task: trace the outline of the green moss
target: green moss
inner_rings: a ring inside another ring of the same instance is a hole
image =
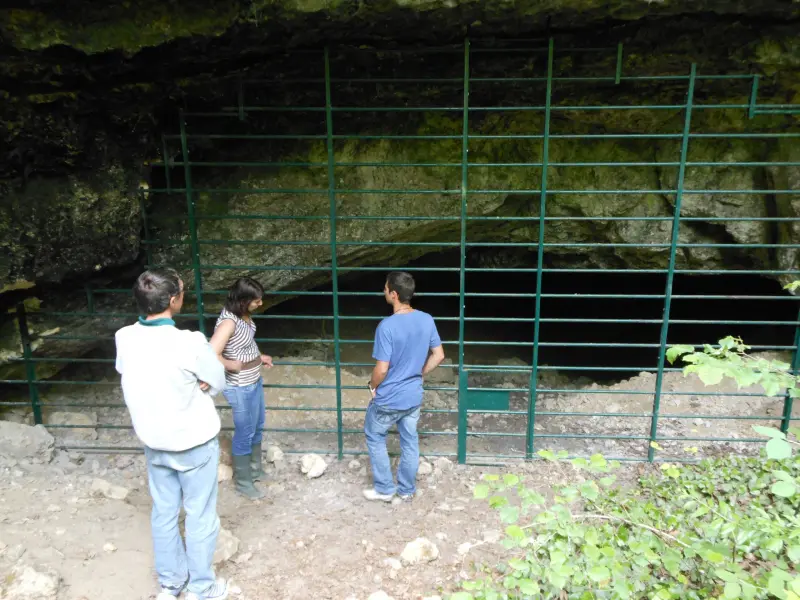
[[[57,45],[68,45],[90,54],[113,50],[121,50],[127,53],[134,53],[146,47],[155,46],[174,39],[196,35],[207,36],[221,36],[234,21],[238,13],[238,4],[234,2],[224,2],[209,6],[181,4],[170,2],[140,4],[134,6],[127,1],[119,6],[109,6],[106,13],[87,20],[71,17],[61,17],[35,10],[19,9],[10,10],[0,17],[0,28],[18,49],[39,50]]]

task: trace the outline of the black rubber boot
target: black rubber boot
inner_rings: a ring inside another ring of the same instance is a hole
[[[262,443],[252,444],[252,450],[250,462],[252,478],[253,481],[259,481],[264,479],[264,472],[262,466]]]
[[[265,495],[254,486],[251,469],[251,455],[241,455],[239,456],[233,455],[233,462],[235,489],[237,492],[252,500],[262,499]]]

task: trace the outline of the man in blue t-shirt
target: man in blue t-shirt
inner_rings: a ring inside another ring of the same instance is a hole
[[[442,344],[433,319],[429,314],[414,309],[409,305],[415,290],[415,281],[408,272],[393,272],[388,275],[384,289],[384,297],[393,309],[393,314],[381,322],[376,331],[373,354],[376,363],[369,384],[372,399],[367,410],[365,422],[366,440],[373,472],[374,488],[363,491],[366,499],[391,502],[397,493],[402,500],[411,500],[416,490],[416,477],[419,464],[419,448],[417,430],[423,396],[423,377],[435,369],[444,359]],[[395,487],[386,445],[386,434],[396,424],[400,438],[401,455]]]

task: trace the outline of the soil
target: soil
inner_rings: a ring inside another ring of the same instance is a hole
[[[326,460],[330,464],[321,478],[308,480],[300,472],[297,457],[288,456],[279,466],[268,465],[268,480],[261,485],[268,497],[253,503],[235,494],[230,481],[220,484],[219,509],[222,526],[240,540],[238,552],[217,567],[218,576],[229,577],[236,592],[232,597],[251,600],[292,599],[364,599],[380,589],[395,599],[416,599],[447,592],[459,578],[470,576],[476,563],[492,563],[503,549],[498,543],[502,524],[484,502],[472,499],[472,489],[481,475],[498,469],[453,465],[439,458],[431,475],[420,476],[418,497],[411,503],[392,505],[364,501],[360,491],[371,483],[362,462]],[[142,600],[156,597],[157,590],[153,571],[149,519],[150,504],[142,455],[96,456],[59,452],[51,465],[13,464],[1,469],[0,573],[7,577],[14,564],[32,565],[38,570],[55,570],[62,578],[59,592],[46,600]],[[531,479],[531,485],[547,494],[554,483],[580,477],[569,465],[537,462],[516,470]],[[383,561],[400,558],[406,544],[422,536],[436,544],[441,555],[435,562],[393,570]],[[89,491],[96,477],[130,489],[125,501],[93,497]],[[627,465],[622,468],[631,477],[646,467]],[[478,544],[464,556],[457,549],[465,543]]]

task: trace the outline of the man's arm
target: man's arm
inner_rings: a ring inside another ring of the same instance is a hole
[[[196,357],[194,373],[200,382],[208,384],[211,388],[207,391],[212,395],[216,395],[225,387],[225,369],[211,345],[203,340],[202,345],[199,349]]]
[[[381,361],[377,361],[372,373],[370,381],[370,388],[375,391],[377,388],[385,379],[389,369],[389,361]]]
[[[376,361],[370,380],[369,384],[374,398],[376,393],[375,391],[378,387],[385,379],[389,370],[392,350],[391,334],[382,322],[378,327],[376,331],[373,353],[373,357]]]
[[[445,357],[444,351],[442,345],[440,345],[432,349],[423,368],[423,377],[439,366]]]
[[[435,322],[432,322],[429,343],[429,347],[431,351],[424,365],[422,375],[425,376],[439,366],[445,357],[440,336],[436,327]]]

